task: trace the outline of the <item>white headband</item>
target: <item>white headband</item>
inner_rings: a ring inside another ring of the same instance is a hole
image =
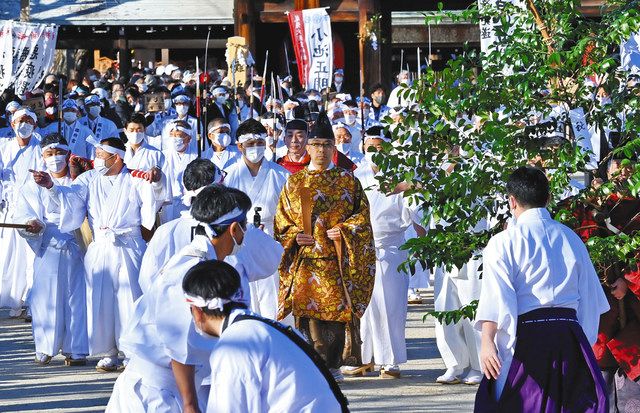
[[[120,158],[124,160],[125,156],[125,151],[115,148],[111,146],[102,144],[99,144],[95,147],[102,149],[102,150],[111,154],[116,154],[120,156]]]
[[[194,198],[204,189],[210,185],[205,185],[205,186],[198,188],[194,190],[185,190],[185,191],[182,197],[182,201],[185,206],[190,207]],[[214,180],[213,184],[223,184],[224,180],[224,174],[218,174],[216,170],[216,175],[214,176]]]
[[[231,128],[229,124],[228,123],[224,123],[224,124],[217,125],[212,127],[208,130],[209,133],[213,132],[224,127],[228,128],[230,130]]]
[[[212,310],[218,310],[222,311],[225,304],[232,302],[239,302],[242,298],[243,294],[240,288],[228,299],[219,297],[214,297],[208,300],[198,296],[184,293],[184,295],[186,302],[197,307],[202,308],[206,308]]]
[[[257,134],[247,133],[249,134],[244,134],[237,137],[237,142],[239,143],[243,143],[250,140],[260,140],[258,139],[266,140],[266,134]]]
[[[236,206],[233,210],[223,215],[214,221],[215,222],[208,223],[200,221],[200,225],[202,225],[206,233],[209,238],[213,238],[218,235],[215,230],[213,230],[212,226],[221,225],[225,225],[233,223],[231,222],[236,222],[237,218],[245,215],[245,212],[237,207]]]
[[[175,124],[174,123],[170,131],[172,131],[176,130],[184,133],[188,135],[189,136],[191,136],[191,130]]]
[[[37,118],[34,112],[32,111],[28,108],[20,108],[14,112],[11,118],[11,121],[14,122],[23,116],[27,115],[28,116],[35,122],[37,122]]]
[[[48,149],[60,149],[68,151],[70,150],[69,146],[61,143],[51,143],[51,144],[44,146],[42,149],[43,152]]]

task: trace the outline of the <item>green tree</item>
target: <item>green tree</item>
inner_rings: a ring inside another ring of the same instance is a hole
[[[480,253],[491,236],[502,230],[509,217],[505,192],[505,181],[511,171],[536,159],[543,163],[550,177],[553,197],[550,208],[557,219],[571,224],[571,208],[612,191],[612,184],[605,184],[597,190],[585,190],[569,205],[558,202],[567,188],[572,175],[585,170],[589,154],[577,143],[567,114],[570,109],[583,108],[588,124],[619,131],[622,143],[617,152],[630,158],[640,146],[640,113],[639,109],[640,85],[619,69],[620,44],[640,29],[640,1],[609,1],[603,10],[601,19],[586,18],[579,13],[579,1],[536,0],[535,5],[550,38],[545,39],[536,23],[531,6],[523,9],[509,4],[504,11],[484,10],[485,16],[498,16],[503,26],[496,31],[501,38],[500,48],[494,48],[485,54],[465,45],[463,53],[448,62],[444,70],[436,72],[430,68],[411,86],[401,92],[403,98],[416,102],[396,123],[387,118],[393,138],[384,152],[373,157],[384,173],[380,178],[382,187],[392,188],[402,182],[411,182],[414,186],[404,194],[423,207],[426,236],[408,241],[403,247],[411,252],[410,266],[420,259],[431,268],[461,266]],[[633,251],[637,251],[640,243],[635,233],[591,240],[588,245],[596,265],[601,269],[620,259],[633,266]],[[425,15],[426,23],[435,24],[445,18],[479,23],[481,16],[475,4],[461,13],[441,11]],[[554,106],[557,114],[556,126],[570,144],[542,148],[540,137],[548,133],[553,124],[536,121],[549,115]],[[443,322],[456,322],[462,317],[474,317],[476,302],[457,311],[433,314]],[[601,104],[596,97],[597,89],[585,79],[595,79],[596,85],[610,92],[611,104]],[[640,170],[628,180],[629,190],[636,196],[640,190]],[[485,218],[492,224],[488,227],[472,232]],[[438,223],[429,229],[429,221]]]

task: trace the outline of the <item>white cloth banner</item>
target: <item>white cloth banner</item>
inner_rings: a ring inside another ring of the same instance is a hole
[[[307,89],[315,89],[319,91],[330,87],[333,70],[333,44],[330,18],[324,7],[290,12],[288,17],[292,40],[298,63],[300,82]]]
[[[621,45],[621,65],[624,70],[629,72],[632,74],[636,74],[640,75],[640,33],[635,33],[637,34],[632,35],[630,39]]]
[[[577,145],[582,148],[586,152],[590,152],[590,158],[586,165],[586,169],[591,170],[597,169],[600,156],[600,135],[591,133],[589,130],[589,126],[586,121],[584,110],[580,108],[570,110],[569,115]]]
[[[488,54],[492,45],[501,41],[496,31],[502,26],[501,17],[505,17],[505,10],[506,4],[510,3],[515,5],[524,9],[525,6],[522,0],[478,0],[478,4],[480,15],[480,30],[481,52]],[[499,45],[495,49],[500,50]],[[508,15],[506,20],[509,20]]]
[[[0,21],[0,94],[13,85],[16,95],[22,95],[36,88],[44,78],[52,64],[57,38],[58,26],[51,24],[37,24],[12,21]]]

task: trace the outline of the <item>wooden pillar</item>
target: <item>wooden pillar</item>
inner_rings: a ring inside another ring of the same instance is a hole
[[[91,67],[95,68],[99,67],[100,57],[100,50],[94,50],[93,53],[93,66]]]
[[[162,49],[161,50],[161,59],[162,65],[166,65],[165,66],[169,64],[169,49],[165,48],[164,48]]]
[[[247,0],[234,0],[234,32],[235,36],[240,36],[246,38],[246,43],[251,52],[255,57],[256,53],[255,46],[256,41],[255,36],[255,25],[257,22],[254,16],[254,9],[251,1]]]
[[[388,64],[380,64],[380,82],[388,88],[392,82],[392,65],[390,64],[392,57],[392,38],[391,5],[386,1],[380,1],[381,27],[381,37],[387,41],[385,42],[379,41],[380,58],[380,62],[388,62]],[[387,94],[391,91],[387,90]]]
[[[382,81],[381,58],[381,52],[382,44],[381,39],[378,39],[378,50],[373,50],[369,41],[360,42],[360,51],[361,67],[364,67],[364,77],[365,95],[368,95],[369,88],[374,84]],[[371,16],[379,12],[381,0],[358,0],[359,20],[359,32],[361,35],[365,33],[365,25]],[[388,40],[390,43],[390,36]]]
[[[117,45],[119,52],[119,64],[120,76],[128,78],[129,76],[129,72],[131,69],[131,55],[130,50],[128,46],[128,40],[125,38],[121,38],[117,40]]]
[[[294,0],[294,8],[295,10],[299,10],[315,8],[319,8],[320,6],[320,1],[318,0]]]
[[[27,22],[30,20],[30,0],[20,0],[20,21]]]

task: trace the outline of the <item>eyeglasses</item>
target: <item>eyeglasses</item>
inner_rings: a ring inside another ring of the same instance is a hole
[[[335,146],[334,145],[333,143],[310,143],[309,146],[310,146],[317,150],[322,149],[326,150],[331,149]]]

